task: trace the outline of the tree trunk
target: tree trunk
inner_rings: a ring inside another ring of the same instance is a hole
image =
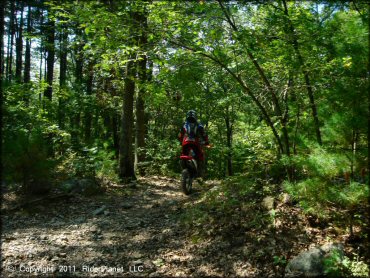
[[[118,126],[119,118],[117,114],[115,113],[114,112],[112,119],[112,131],[113,141],[113,145],[115,152],[115,156],[118,160],[119,156],[119,131]]]
[[[367,183],[370,187],[370,2],[368,5],[368,53],[367,78],[368,92],[368,132],[367,136],[368,146],[368,157],[367,174],[368,180],[367,178]],[[370,225],[368,225],[368,232],[369,230],[368,236],[370,236]],[[370,194],[368,198],[369,204],[370,202]]]
[[[52,99],[53,89],[52,84],[53,86],[54,67],[55,45],[54,46],[55,40],[55,24],[54,20],[49,17],[47,26],[46,30],[47,34],[47,42],[46,46],[47,54],[47,70],[46,77],[47,87],[44,93],[44,95],[47,99],[51,101]]]
[[[77,92],[78,90],[81,94],[82,89],[83,71],[84,62],[83,57],[83,48],[84,44],[82,41],[82,37],[81,39],[82,34],[81,30],[76,30],[77,40],[79,40],[75,55],[76,64],[75,73],[76,82],[77,88]]]
[[[139,27],[140,32],[139,41],[139,45],[142,54],[139,56],[138,69],[139,84],[139,88],[136,100],[136,141],[135,156],[136,168],[138,168],[140,175],[145,175],[143,167],[136,167],[140,162],[144,162],[146,158],[145,153],[145,143],[146,125],[145,108],[144,97],[146,89],[146,85],[148,81],[147,66],[147,57],[146,53],[147,39],[147,15],[145,10],[137,14],[137,20]]]
[[[145,143],[146,125],[145,118],[146,120],[145,113],[145,105],[144,100],[145,86],[144,81],[146,78],[146,73],[143,73],[143,71],[146,71],[146,64],[147,60],[146,57],[142,59],[144,60],[139,61],[139,78],[141,82],[140,87],[136,100],[136,163],[144,162],[146,157],[144,147],[145,149]],[[143,175],[144,173],[140,170],[140,174]]]
[[[285,0],[282,0],[284,7],[284,11],[289,26],[288,27],[290,34],[292,38],[292,44],[298,59],[301,68],[303,73],[307,91],[313,116],[316,135],[317,141],[320,145],[322,145],[322,141],[320,128],[320,124],[318,116],[317,107],[315,101],[314,93],[313,92],[311,82],[308,71],[307,71],[305,63],[301,54],[300,51],[297,35],[294,29],[293,23],[290,19],[286,2]]]
[[[228,106],[227,109],[225,117],[226,130],[227,140],[227,165],[228,175],[231,176],[233,175],[232,158],[232,142],[233,128],[230,117],[229,108]]]
[[[2,1],[0,4],[0,48],[1,46],[0,53],[0,89],[1,91],[3,87],[2,86],[4,78],[4,57],[5,59],[4,52],[4,29],[5,25],[4,18],[4,14],[6,5],[6,1]],[[0,138],[2,138],[1,135]]]
[[[44,56],[43,58],[44,50],[44,44],[45,44],[43,39],[41,36],[40,40],[39,63],[39,82],[41,83],[43,79],[43,66]],[[40,14],[40,26],[44,26],[44,22],[43,9],[41,9]],[[42,93],[39,93],[39,100],[41,103],[42,99]]]
[[[15,30],[15,26],[14,22],[16,17],[15,14],[15,0],[11,0],[11,8],[9,25],[8,34],[8,43],[7,62],[7,67],[6,74],[8,82],[12,82],[13,72],[12,68],[13,64],[13,49]]]
[[[100,128],[99,120],[101,116],[101,112],[98,106],[96,106],[94,110],[94,114],[95,116],[93,118],[94,133],[93,134],[94,138],[100,138],[101,133]]]
[[[123,100],[123,106],[120,136],[119,171],[119,176],[122,182],[126,182],[136,179],[135,175],[134,166],[133,143],[133,105],[135,89],[135,84],[134,80],[135,74],[135,65],[134,61],[136,54],[131,54],[127,63],[126,68],[125,83],[124,87]]]
[[[0,55],[0,123],[3,123],[3,92],[4,70],[4,39],[3,41],[4,35],[4,17],[6,2],[8,1],[4,0],[6,1],[1,1],[0,6],[0,46],[1,50]],[[4,160],[0,159],[0,182],[3,183],[3,161]],[[3,132],[2,134],[2,128],[0,128],[0,151],[1,155],[3,153],[2,144],[3,140],[2,139]]]
[[[75,50],[75,59],[76,63],[75,70],[75,90],[77,94],[77,103],[78,109],[71,117],[71,123],[73,127],[71,134],[71,140],[76,148],[79,144],[80,140],[79,139],[81,112],[79,109],[81,106],[80,100],[82,95],[83,77],[84,59],[83,52],[84,42],[82,36],[82,30],[76,27],[75,31],[76,35],[76,39],[78,42],[77,46]]]
[[[300,123],[300,105],[298,102],[297,107],[296,117],[294,130],[293,147],[293,152],[295,156],[297,153],[296,147],[297,143],[298,131]]]
[[[43,38],[40,38],[40,42],[39,61],[39,81],[42,82],[43,76],[42,72],[43,62],[44,43],[44,42]],[[40,26],[44,26],[44,22],[43,11],[41,8],[40,14],[41,12],[40,19]]]
[[[28,8],[27,21],[27,33],[26,44],[25,57],[24,76],[24,83],[29,83],[30,81],[31,61],[31,38],[30,40],[32,22],[31,21],[31,7],[29,4]]]
[[[351,178],[354,179],[355,177],[355,166],[356,156],[359,133],[358,132],[354,127],[352,131],[351,149],[352,154],[350,167],[351,171]]]
[[[65,114],[64,112],[65,106],[63,98],[63,94],[65,89],[67,76],[67,52],[68,36],[67,27],[63,26],[61,31],[60,34],[60,54],[59,52],[60,60],[60,68],[59,85],[61,94],[60,94],[58,102],[58,123],[60,128],[64,128]]]
[[[17,29],[18,29],[16,40],[16,68],[15,77],[16,81],[20,83],[22,79],[22,68],[23,48],[23,16],[24,4],[22,1],[20,11],[21,15],[19,24]]]
[[[92,118],[92,114],[90,110],[91,109],[89,106],[85,108],[85,133],[85,140],[88,144],[91,140],[91,132]],[[90,97],[92,94],[93,88],[94,68],[94,63],[90,60],[88,67],[86,90],[87,97]]]
[[[106,140],[110,140],[108,139],[112,136],[111,125],[111,120],[109,110],[104,110],[102,117],[103,119],[103,125],[105,128],[106,129],[104,135],[104,139]]]

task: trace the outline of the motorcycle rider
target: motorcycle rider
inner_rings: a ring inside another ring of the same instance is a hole
[[[208,137],[202,124],[197,121],[196,111],[191,110],[186,113],[186,119],[182,127],[178,136],[178,139],[182,145],[182,155],[189,155],[189,149],[191,148],[194,150],[196,159],[198,164],[198,177],[203,177],[204,171],[204,155],[202,145],[209,145]]]

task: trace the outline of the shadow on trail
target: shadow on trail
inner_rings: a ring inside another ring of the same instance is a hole
[[[52,266],[69,265],[77,267],[75,272],[56,272],[52,274],[59,277],[124,276],[139,276],[146,275],[171,277],[176,276],[262,276],[273,269],[272,261],[274,255],[293,248],[295,241],[294,236],[290,242],[279,242],[278,232],[271,241],[267,229],[255,230],[231,230],[220,235],[211,236],[202,239],[189,233],[180,222],[180,216],[188,207],[192,207],[212,185],[203,185],[195,184],[193,194],[186,196],[181,192],[179,181],[172,179],[146,178],[139,181],[137,189],[132,189],[129,195],[119,196],[108,190],[104,196],[90,198],[79,196],[66,202],[57,202],[44,207],[40,212],[19,218],[9,216],[7,221],[3,222],[3,269],[11,265],[19,268],[21,264],[40,266]],[[14,272],[5,274],[9,277],[27,277],[29,273]],[[93,210],[103,206],[107,207],[102,214],[93,215]],[[104,271],[102,267],[116,268],[116,272]],[[91,271],[83,271],[82,266],[89,266]],[[299,234],[303,231],[291,231]]]

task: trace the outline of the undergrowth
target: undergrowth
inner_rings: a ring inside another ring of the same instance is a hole
[[[217,235],[226,236],[233,234],[241,233],[247,229],[258,229],[269,224],[271,220],[268,214],[260,205],[261,201],[265,195],[269,194],[275,190],[275,185],[269,185],[266,181],[248,176],[239,175],[225,180],[219,185],[212,188],[208,191],[204,193],[203,197],[195,204],[192,207],[188,207],[186,211],[182,216],[182,224],[197,237],[206,237],[212,235]]]

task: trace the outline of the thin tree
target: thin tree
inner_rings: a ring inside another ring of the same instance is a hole
[[[85,63],[84,62],[84,53],[83,48],[85,44],[85,39],[83,36],[83,31],[77,24],[75,27],[75,39],[76,37],[74,54],[75,62],[75,69],[74,73],[75,77],[75,85],[74,87],[77,94],[77,101],[80,105],[79,100],[81,99],[83,91],[83,75]],[[81,121],[81,110],[75,111],[73,116],[70,117],[71,124],[72,130],[71,134],[73,145],[76,146],[79,144],[79,133]]]
[[[15,2],[15,0],[12,0],[10,3],[11,6],[10,11],[10,15],[8,31],[8,36],[7,57],[7,62],[6,71],[7,81],[10,82],[12,81],[13,73],[13,69],[12,71],[13,65],[13,50],[14,40],[15,30],[15,26],[14,22],[16,17]]]
[[[273,127],[273,123],[270,116],[268,116],[268,120],[266,117],[268,114],[265,108],[261,110],[262,102],[258,101],[260,103],[256,103],[262,112],[267,123],[271,127],[274,134],[277,139],[281,152],[285,154],[290,155],[290,151],[289,134],[287,128],[287,121],[288,117],[284,117],[283,112],[280,106],[279,100],[275,91],[266,75],[265,70],[261,66],[248,46],[246,46],[246,51],[249,58],[253,64],[257,71],[270,94],[276,115],[279,119],[282,127],[283,137],[283,141],[281,141],[280,137],[276,131],[275,127]],[[230,13],[227,9],[223,4],[221,0],[218,0],[219,5],[227,21],[231,28],[235,33],[239,33],[239,29],[232,18]],[[239,40],[241,40],[239,35],[235,37]],[[247,84],[243,83],[242,87]],[[252,98],[255,102],[257,101]]]
[[[369,44],[368,51],[368,55],[367,74],[368,96],[368,135],[367,133],[368,139],[368,163],[367,168],[368,182],[368,186],[370,186],[370,2],[368,5],[368,46]],[[370,225],[368,225],[369,232],[368,235],[370,235]],[[370,205],[370,194],[369,196],[368,202]]]
[[[317,108],[315,101],[314,93],[312,89],[311,80],[305,63],[302,55],[300,51],[300,47],[298,42],[298,38],[294,27],[289,15],[288,8],[285,0],[282,1],[284,8],[285,18],[287,21],[288,27],[289,33],[290,31],[291,42],[295,51],[297,58],[304,76],[305,83],[310,104],[313,118],[317,141],[322,146],[322,141],[320,128],[320,124],[318,115]]]
[[[2,1],[0,4],[0,48],[1,46],[0,53],[0,70],[1,86],[2,84],[4,71],[4,26],[5,28],[4,15],[5,11],[6,1]],[[0,88],[2,91],[2,85],[1,88]]]
[[[51,101],[52,100],[53,88],[54,65],[55,51],[55,21],[51,18],[49,13],[47,27],[45,31],[46,31],[47,35],[46,40],[47,60],[46,65],[47,70],[46,75],[46,81],[48,85],[44,93],[44,96]]]
[[[3,117],[3,91],[4,71],[4,39],[3,41],[4,35],[4,13],[7,0],[3,0],[5,1],[1,1],[0,6],[0,45],[1,49],[0,54],[0,123],[2,127]],[[0,159],[0,181],[2,181],[3,165],[2,159]],[[3,140],[0,140],[0,153],[4,153],[2,151],[2,144]],[[2,128],[0,128],[0,138],[3,138],[2,133]]]
[[[139,37],[138,42],[140,53],[138,56],[138,71],[139,83],[138,85],[139,89],[137,93],[136,102],[136,136],[135,161],[138,166],[140,162],[144,162],[146,157],[144,149],[145,147],[146,122],[145,111],[145,103],[144,99],[145,97],[146,85],[148,81],[148,77],[147,64],[148,58],[146,54],[148,38],[147,40],[148,31],[147,20],[146,2],[142,3],[145,5],[140,11],[136,13],[136,19],[138,23],[138,27]],[[141,175],[145,174],[142,167],[137,167]]]
[[[59,35],[60,45],[59,51],[60,67],[59,83],[60,91],[63,92],[66,86],[67,74],[67,56],[68,36],[67,25],[63,24]],[[64,128],[64,117],[65,119],[64,107],[63,94],[60,94],[58,102],[58,124],[60,128]]]
[[[87,66],[87,70],[86,89],[86,94],[88,98],[92,95],[93,91],[94,71],[94,61],[90,60]],[[85,124],[84,128],[85,130],[84,134],[86,143],[89,143],[91,139],[91,133],[92,119],[91,108],[86,106],[85,111]]]
[[[27,30],[26,43],[25,56],[24,75],[24,83],[29,83],[30,81],[31,61],[31,35],[32,29],[31,31],[32,25],[31,18],[32,20],[31,11],[31,7],[30,3],[28,7],[27,18]]]
[[[22,76],[21,77],[22,73],[23,43],[23,21],[24,15],[23,17],[24,6],[24,2],[21,2],[20,13],[20,17],[19,24],[17,24],[17,28],[16,45],[16,65],[15,78],[17,82],[21,82]]]
[[[136,53],[132,53],[129,58],[129,60],[126,65],[125,78],[125,82],[123,96],[123,108],[122,115],[120,136],[119,157],[119,176],[122,182],[126,182],[136,179],[134,168],[133,141],[133,106],[135,90],[135,83],[134,79],[136,74],[136,64],[135,66]]]
[[[228,147],[227,154],[227,165],[228,175],[231,176],[233,175],[232,153],[232,149],[233,127],[233,121],[231,118],[232,116],[230,115],[230,106],[229,104],[226,108],[226,112],[224,116],[226,126],[227,144],[227,149]],[[232,114],[234,112],[232,111],[231,111]]]
[[[40,39],[39,58],[39,82],[41,83],[43,80],[43,70],[44,59],[45,45],[45,41],[42,35]],[[44,28],[44,11],[42,7],[41,6],[40,12],[40,16],[39,21],[40,19],[40,30],[43,30]],[[41,103],[42,99],[42,93],[40,93],[39,96],[39,100]]]

